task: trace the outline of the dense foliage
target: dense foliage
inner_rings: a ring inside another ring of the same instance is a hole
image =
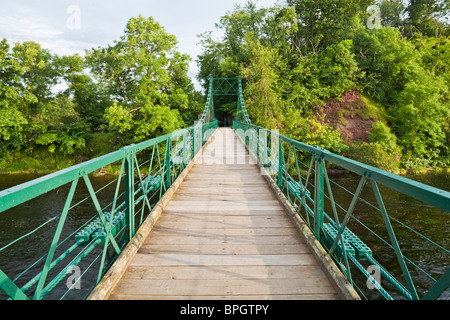
[[[254,123],[266,127],[280,129],[283,133],[307,143],[315,144],[395,172],[399,167],[410,168],[437,166],[448,167],[450,156],[450,108],[449,103],[450,51],[449,2],[444,0],[412,0],[408,2],[397,0],[287,0],[284,4],[260,9],[252,2],[239,6],[222,17],[216,26],[224,35],[214,39],[212,31],[201,34],[203,50],[197,61],[200,69],[198,78],[206,87],[208,75],[227,77],[239,75],[243,78],[247,108]],[[327,106],[333,101],[341,101],[344,94],[351,91],[359,93],[359,102],[339,111],[341,115],[346,113],[371,121],[365,139],[347,140],[337,126],[326,119]],[[372,5],[378,5],[380,16],[375,15]]]
[[[287,0],[268,8],[258,8],[255,3],[249,2],[224,15],[216,25],[223,35],[216,39],[211,30],[200,35],[203,50],[197,61],[199,68],[198,78],[206,90],[209,77],[242,77],[247,108],[254,124],[279,129],[282,133],[307,143],[317,145],[394,172],[400,168],[450,167],[450,34],[449,17],[450,5],[448,0]],[[87,50],[86,55],[57,56],[33,42],[10,44],[4,38],[0,43],[0,163],[3,167],[26,155],[30,159],[62,161],[59,157],[69,156],[80,161],[102,154],[120,146],[156,136],[193,123],[203,106],[204,96],[195,90],[187,73],[190,57],[177,51],[177,40],[152,18],[139,17],[128,20],[123,36],[112,45]],[[217,118],[234,113],[237,106],[231,97],[221,97],[215,102]],[[361,132],[349,136],[352,126]],[[358,97],[350,101],[349,96]]]
[[[0,43],[0,163],[14,162],[14,155],[36,155],[44,158],[50,155],[82,155],[87,158],[109,151],[113,144],[128,144],[165,133],[192,123],[203,108],[202,95],[194,90],[191,79],[187,76],[189,57],[177,51],[175,37],[169,34],[153,19],[140,16],[129,20],[123,36],[111,46],[89,50],[86,55],[60,56],[53,54],[34,42],[15,43],[12,48],[5,38]]]

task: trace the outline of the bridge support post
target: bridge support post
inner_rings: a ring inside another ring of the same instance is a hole
[[[321,230],[323,226],[324,218],[324,165],[321,157],[316,155],[315,158],[315,172],[314,205],[314,234],[316,238],[320,241],[321,234]]]

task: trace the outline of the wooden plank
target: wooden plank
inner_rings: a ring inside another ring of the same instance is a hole
[[[251,169],[250,172],[247,170],[242,171],[240,170],[196,170],[196,174],[192,176],[197,178],[204,177],[208,178],[209,177],[219,176],[234,177],[232,176],[239,177],[252,177],[261,176],[261,173],[255,169]]]
[[[250,158],[250,156],[247,152],[243,151],[233,152],[225,152],[218,150],[211,149],[209,150],[205,150],[202,155],[203,158],[219,159],[236,158],[246,159]]]
[[[223,174],[249,174],[247,175],[254,174],[261,174],[260,170],[254,165],[250,165],[246,166],[242,165],[216,165],[212,166],[206,165],[195,165],[193,168],[193,173],[212,174],[218,173]]]
[[[164,236],[171,237],[175,236],[194,237],[218,237],[222,236],[249,237],[278,236],[287,236],[298,237],[298,241],[303,241],[296,228],[292,227],[286,228],[273,228],[271,227],[265,228],[212,228],[206,229],[201,232],[197,230],[174,228],[170,228],[161,226],[157,226],[148,237],[160,237]]]
[[[189,180],[191,181],[185,183],[183,187],[190,188],[197,188],[201,187],[205,188],[206,185],[212,185],[212,189],[213,188],[217,189],[234,187],[239,188],[247,188],[245,187],[254,188],[260,188],[265,186],[264,182],[243,182],[243,181],[235,183],[231,183],[218,181],[211,181],[207,182],[203,181],[197,181]]]
[[[224,164],[222,165],[216,165],[212,166],[204,165],[197,165],[193,166],[192,171],[192,173],[205,172],[217,172],[228,173],[233,174],[231,173],[245,174],[260,173],[260,171],[258,167],[254,165],[246,165]]]
[[[248,151],[246,150],[244,146],[240,147],[237,147],[231,144],[229,145],[224,145],[220,146],[220,145],[213,144],[209,146],[210,147],[204,149],[203,154],[210,155],[237,155],[235,154],[242,155],[248,155]]]
[[[193,179],[187,178],[184,183],[185,188],[186,187],[202,186],[204,187],[212,184],[213,185],[217,187],[221,187],[226,185],[231,186],[241,187],[252,186],[266,186],[267,184],[265,181],[261,180],[238,181],[223,180],[219,181],[213,178],[197,179]]]
[[[195,169],[199,168],[203,170],[206,169],[214,169],[214,168],[218,170],[227,169],[242,170],[246,170],[250,169],[253,170],[258,169],[257,165],[253,164],[242,164],[232,163],[226,164],[228,163],[220,164],[209,165],[205,163],[203,164],[194,164],[193,169]]]
[[[256,179],[250,178],[228,179],[217,179],[212,177],[210,178],[190,178],[186,180],[185,187],[204,187],[204,190],[208,188],[204,186],[210,186],[215,188],[220,189],[233,186],[236,187],[245,187],[243,188],[252,187],[266,187],[266,182],[261,178]]]
[[[216,209],[229,210],[243,210],[247,209],[252,210],[275,210],[279,211],[282,208],[277,201],[269,200],[254,201],[242,200],[236,201],[216,200],[200,199],[195,201],[178,201],[172,200],[167,207],[171,209],[179,207],[189,209],[189,207],[194,207],[199,209],[203,208],[207,208],[212,210]]]
[[[303,279],[287,279],[249,280],[245,279],[235,280],[200,280],[196,279],[190,280],[173,280],[169,279],[165,280],[123,279],[118,287],[118,291],[133,292],[134,295],[171,295],[173,294],[193,296],[198,295],[256,295],[299,294],[325,294],[334,293],[334,290],[328,281],[322,281],[315,277]]]
[[[218,194],[220,193],[213,194],[209,193],[207,194],[203,194],[199,195],[199,194],[179,192],[173,198],[174,201],[197,201],[203,199],[207,199],[215,201],[234,201],[234,200],[238,201],[245,200],[249,201],[254,200],[276,200],[275,195],[270,193],[260,194],[253,194],[249,195],[247,194],[241,195],[231,194],[233,195],[227,194]]]
[[[203,155],[209,155],[213,156],[217,154],[218,155],[224,155],[222,156],[229,155],[247,155],[248,157],[248,151],[242,148],[244,146],[238,148],[230,146],[220,146],[222,147],[213,144],[213,145],[208,148],[204,149]]]
[[[198,169],[193,176],[194,177],[198,177],[198,178],[202,177],[217,176],[224,176],[229,177],[233,176],[240,177],[246,177],[261,176],[261,174],[255,167],[254,169],[238,170],[206,170],[202,169],[202,170]]]
[[[168,239],[161,237],[153,237],[151,234],[148,240],[155,244],[196,244],[200,245],[202,244],[221,245],[226,243],[231,244],[248,244],[269,245],[280,245],[299,244],[299,239],[297,235],[293,236],[292,235],[280,236],[261,236],[251,237],[229,236],[211,236],[199,237],[173,236]]]
[[[150,255],[138,253],[130,265],[137,266],[172,266],[177,265],[206,266],[244,265],[272,265],[276,266],[285,265],[315,265],[316,262],[310,253],[304,254],[267,255],[210,255],[180,254],[168,254],[170,253]]]
[[[188,179],[191,180],[211,180],[209,179],[216,180],[225,181],[229,180],[232,181],[246,179],[258,181],[265,181],[262,176],[257,173],[251,174],[209,174],[211,175],[201,173],[199,174],[189,175]]]
[[[190,230],[197,230],[213,228],[249,228],[247,227],[262,228],[268,227],[277,228],[290,227],[290,221],[284,218],[276,218],[265,216],[256,217],[248,216],[229,216],[225,217],[215,216],[216,219],[206,220],[208,219],[201,219],[200,216],[190,215],[178,216],[172,215],[160,221],[159,226],[174,228],[182,228],[188,224]]]
[[[243,279],[259,279],[263,280],[274,279],[302,279],[311,277],[324,276],[323,271],[313,266],[234,266],[219,266],[199,268],[192,266],[169,266],[165,268],[161,268],[156,266],[131,266],[123,279],[135,279],[158,280],[170,279],[187,280],[191,279],[212,280],[228,279],[232,280]]]
[[[169,244],[165,243],[163,244],[146,244],[140,249],[139,253],[146,254],[176,253],[187,254],[203,254],[216,255],[220,254],[231,255],[253,255],[288,254],[292,254],[311,253],[306,245],[292,244],[276,245],[270,244],[262,246],[255,244],[234,244],[224,243],[221,245],[205,244],[201,245],[195,244]]]
[[[226,206],[227,208],[258,207],[278,207],[279,209],[283,209],[279,203],[278,200],[257,200],[259,201],[251,200],[246,200],[224,201],[211,200],[209,201],[178,201],[172,199],[168,207],[173,207],[180,206],[184,207],[188,206],[205,207],[210,208],[216,206],[222,206],[220,207]]]
[[[270,210],[277,211],[281,210],[279,206],[243,206],[245,205],[238,207],[229,207],[224,205],[208,206],[194,207],[196,206],[186,206],[183,210],[187,212],[191,211],[194,212],[199,212],[222,211],[224,212],[229,211],[265,211]],[[168,205],[168,210],[179,210],[180,206],[172,206]]]
[[[157,225],[164,226],[164,223],[178,221],[185,222],[189,221],[198,222],[224,224],[217,228],[230,227],[232,228],[237,226],[244,227],[270,227],[274,228],[279,227],[284,227],[288,228],[292,226],[288,217],[281,215],[240,215],[227,215],[227,216],[219,214],[209,215],[205,215],[201,212],[196,214],[195,210],[189,214],[184,214],[191,208],[187,206],[181,209],[179,206],[170,207],[179,211],[184,210],[180,213],[173,211],[170,216],[166,215],[162,221]]]
[[[199,180],[206,180],[208,181],[212,179],[212,180],[221,181],[238,182],[243,180],[260,181],[264,181],[264,179],[259,173],[249,174],[248,175],[244,174],[222,173],[212,173],[206,172],[208,173],[200,173],[195,175],[189,176],[189,179],[194,181]]]
[[[239,156],[219,157],[207,156],[203,156],[196,160],[195,164],[197,165],[201,164],[208,165],[256,165],[256,163],[252,157],[246,156]]]
[[[265,300],[303,300],[307,301],[318,300],[339,300],[339,296],[335,293],[327,294],[307,294],[285,295],[276,295],[272,294],[268,295],[209,295],[205,296],[197,295],[193,296],[191,295],[187,296],[175,295],[146,295],[144,294],[136,295],[131,294],[115,294],[111,295],[111,300],[185,300],[189,301],[204,300],[250,300],[254,301],[256,300],[260,301]]]
[[[220,208],[216,209],[206,208],[198,208],[195,210],[191,210],[183,208],[177,207],[171,207],[173,208],[168,208],[164,211],[167,215],[175,213],[179,215],[188,215],[203,214],[206,216],[218,216],[216,215],[225,216],[233,215],[242,216],[248,215],[253,216],[262,216],[267,215],[271,216],[275,214],[284,213],[277,208],[268,208],[259,210],[243,209],[234,209]]]
[[[227,194],[234,194],[238,195],[243,194],[258,194],[262,193],[267,194],[271,194],[273,193],[264,186],[257,186],[241,187],[228,185],[220,186],[213,185],[206,188],[200,186],[196,186],[188,187],[184,185],[179,189],[180,193],[190,192],[196,194],[214,194],[218,193]]]

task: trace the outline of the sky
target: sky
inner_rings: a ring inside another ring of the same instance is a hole
[[[191,56],[192,60],[190,64],[189,75],[199,91],[200,87],[195,78],[198,72],[196,61],[197,55],[201,53],[198,35],[208,31],[213,31],[213,35],[219,37],[220,33],[215,27],[215,23],[219,22],[220,17],[233,10],[236,4],[244,5],[249,0],[124,0],[120,1],[92,0],[14,0],[0,0],[0,39],[6,38],[11,46],[17,42],[34,41],[50,51],[59,55],[71,55],[77,53],[84,55],[85,51],[94,48],[107,46],[122,37],[127,21],[132,17],[136,17],[140,14],[146,17],[151,16],[163,26],[167,32],[176,36],[178,41],[178,50]],[[275,5],[278,0],[258,0],[257,5],[261,7],[267,7]]]

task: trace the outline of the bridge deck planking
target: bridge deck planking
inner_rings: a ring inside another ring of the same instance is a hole
[[[338,294],[312,254],[260,173],[256,164],[251,164],[245,148],[231,129],[220,129],[215,134],[215,141],[206,147],[200,161],[196,163],[166,208],[152,231],[134,258],[118,285],[111,294],[110,299],[199,299],[203,300],[214,299],[257,299],[339,299]],[[246,163],[236,165],[223,162],[233,158],[245,159]]]

